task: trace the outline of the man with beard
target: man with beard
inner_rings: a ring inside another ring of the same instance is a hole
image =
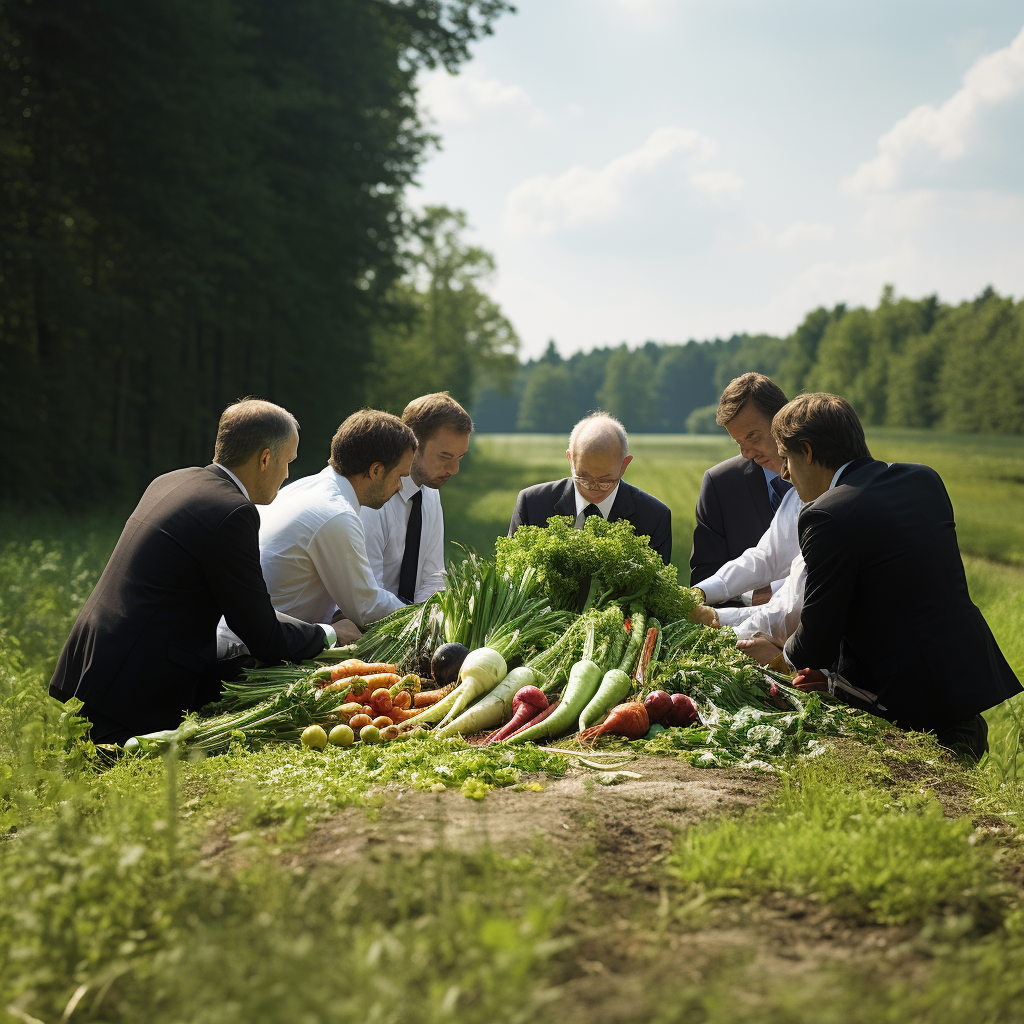
[[[260,531],[261,566],[275,609],[305,621],[351,622],[356,629],[336,624],[339,637],[343,640],[404,605],[400,597],[378,586],[367,556],[360,510],[363,506],[380,509],[396,494],[409,474],[418,443],[413,430],[394,415],[364,408],[345,419],[333,438],[329,464],[320,473],[297,480],[281,491],[275,503],[263,512]]]
[[[364,504],[360,511],[369,561],[378,585],[408,602],[421,602],[445,587],[443,514],[438,489],[459,471],[461,460],[468,450],[473,423],[465,409],[445,391],[415,398],[404,410],[402,420],[416,435],[418,446],[412,460],[410,475],[403,479],[401,488],[380,510]]]

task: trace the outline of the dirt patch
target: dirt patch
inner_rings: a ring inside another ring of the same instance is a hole
[[[403,789],[383,790],[383,803],[371,817],[364,808],[346,808],[317,825],[288,859],[302,865],[359,860],[370,849],[386,843],[390,848],[414,853],[440,845],[462,851],[489,845],[503,855],[513,855],[543,841],[557,857],[590,848],[600,856],[615,856],[618,874],[635,874],[670,849],[676,831],[703,819],[738,813],[766,801],[779,783],[773,775],[729,770],[695,769],[683,762],[654,757],[641,757],[629,763],[627,770],[640,778],[624,777],[612,784],[601,784],[599,773],[575,769],[561,779],[535,779],[540,791],[527,788],[496,790],[477,802],[456,791],[426,792]]]

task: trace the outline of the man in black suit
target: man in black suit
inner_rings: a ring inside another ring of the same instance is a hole
[[[858,416],[844,399],[823,393],[798,396],[774,417],[773,433],[801,499],[807,503],[799,520],[800,545],[806,564],[806,590],[799,625],[784,647],[790,666],[832,667],[829,673],[802,670],[796,681],[804,689],[829,687],[840,698],[907,729],[935,731],[940,743],[967,759],[977,760],[987,748],[987,726],[981,714],[1022,690],[980,612],[970,599],[956,536],[952,506],[938,473],[923,465],[878,462],[870,457]],[[889,595],[910,587],[914,598],[894,607]]]
[[[780,478],[782,461],[771,435],[772,418],[788,401],[783,391],[765,375],[751,372],[734,379],[725,389],[720,399],[716,420],[740,446],[740,454],[705,471],[696,507],[696,523],[690,560],[692,587],[717,573],[720,568],[757,544],[768,528],[790,484]],[[771,586],[756,590],[746,603],[762,604],[771,598]]]
[[[221,615],[258,660],[269,662],[310,658],[335,641],[333,627],[278,620],[260,569],[257,504],[269,504],[277,493],[298,450],[298,425],[290,413],[272,403],[249,399],[228,407],[220,419],[213,465],[174,471],[152,481],[128,522],[99,581],[82,610],[60,656],[49,693],[62,702],[74,696],[82,700],[94,743],[122,743],[132,735],[178,726],[185,711],[195,709],[219,696],[216,628]]]
[[[520,491],[511,520],[508,535],[512,536],[521,525],[546,526],[551,516],[573,516],[579,529],[589,515],[599,514],[611,522],[625,519],[633,525],[637,534],[649,536],[651,545],[668,565],[671,557],[671,512],[663,502],[624,481],[622,477],[633,456],[629,455],[626,431],[618,420],[604,413],[595,413],[580,421],[573,429],[566,454],[572,475],[565,479],[535,485]]]

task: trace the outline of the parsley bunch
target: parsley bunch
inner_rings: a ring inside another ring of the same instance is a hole
[[[664,624],[684,618],[700,603],[693,591],[679,585],[676,566],[664,564],[661,558],[649,545],[647,537],[636,535],[632,524],[624,520],[609,522],[600,516],[590,516],[581,530],[574,529],[572,517],[551,517],[547,527],[521,526],[513,536],[496,540],[496,560],[499,573],[518,579],[530,569],[536,570],[538,585],[554,608],[576,611],[581,592],[588,592],[585,607],[600,606],[609,602],[637,601]]]

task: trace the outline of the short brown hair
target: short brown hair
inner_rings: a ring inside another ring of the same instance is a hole
[[[798,396],[782,408],[775,416],[772,423],[772,434],[782,454],[802,452],[805,444],[810,447],[814,461],[830,469],[836,469],[854,459],[870,456],[861,422],[856,412],[846,399],[827,393],[812,393]]]
[[[405,408],[402,419],[414,432],[420,445],[426,444],[442,427],[450,427],[458,433],[473,433],[473,420],[463,407],[445,391],[421,396],[412,400]]]
[[[732,380],[725,388],[720,399],[716,416],[716,423],[720,426],[724,426],[737,415],[750,402],[770,419],[787,403],[787,397],[780,387],[765,375],[755,372],[748,372]]]
[[[368,471],[373,464],[380,462],[389,471],[409,449],[415,451],[419,445],[412,429],[396,416],[387,412],[364,408],[349,416],[339,427],[332,439],[330,465],[339,473],[346,476],[356,476]]]
[[[269,448],[273,456],[277,455],[281,448],[299,429],[298,421],[291,413],[279,406],[264,400],[248,397],[229,405],[221,415],[215,443],[214,461],[229,468],[244,466],[253,456]]]

